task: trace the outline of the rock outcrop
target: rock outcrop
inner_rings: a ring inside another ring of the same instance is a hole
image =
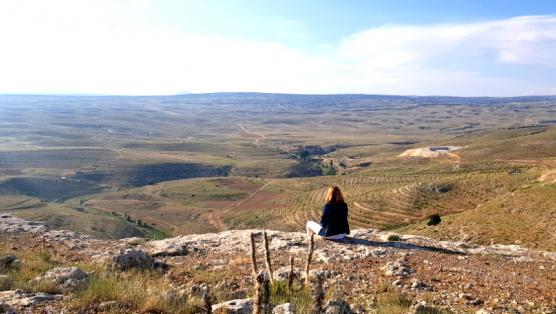
[[[113,257],[112,264],[112,269],[123,271],[131,269],[152,269],[155,263],[154,258],[145,251],[132,249],[128,249]]]
[[[218,304],[212,306],[212,311],[217,313],[236,314],[252,314],[253,310],[253,301],[250,299],[235,299],[237,300],[232,300]]]
[[[15,256],[11,255],[6,255],[8,256],[4,256],[0,257],[0,267],[5,268],[19,268],[21,263],[19,259]]]
[[[4,304],[10,307],[24,307],[35,306],[43,303],[57,300],[63,297],[59,294],[37,293],[27,293],[22,290],[12,290],[8,291],[0,291],[0,304]]]
[[[284,303],[286,304],[281,304],[274,307],[272,311],[272,314],[296,314],[296,310],[294,305],[290,303]]]
[[[470,313],[482,309],[494,313],[512,310],[547,308],[549,314],[554,305],[553,281],[547,280],[556,269],[556,252],[537,251],[517,245],[478,245],[461,242],[442,241],[419,236],[405,235],[371,229],[356,229],[344,241],[330,241],[317,239],[309,274],[320,273],[326,280],[326,286],[341,286],[345,293],[354,299],[376,302],[373,290],[380,284],[391,284],[397,290],[418,300],[424,293],[435,296],[434,304],[417,304],[411,308],[414,313],[421,313],[431,306],[441,305]],[[180,282],[181,277],[171,270],[164,277],[176,284],[176,288],[159,295],[161,299],[177,303],[187,298],[201,298],[208,289],[225,287],[226,297],[234,300],[214,305],[212,309],[230,313],[252,313],[253,301],[247,292],[252,285],[250,257],[250,235],[256,234],[257,247],[262,248],[261,230],[233,230],[217,233],[187,235],[155,241],[139,238],[115,240],[101,240],[69,231],[50,230],[41,223],[28,221],[0,213],[0,233],[13,239],[25,239],[29,233],[35,249],[45,247],[62,256],[87,262],[104,262],[116,270],[169,268],[169,264],[178,271],[185,266],[193,271],[221,272],[235,278],[229,283],[227,278],[209,287],[197,282],[193,284]],[[306,234],[298,232],[267,231],[275,270],[273,274],[275,280],[287,280],[289,273],[289,259],[293,256],[295,261],[294,272],[296,279],[302,281],[309,240]],[[18,309],[60,299],[61,295],[30,293],[19,290],[9,290],[0,293],[0,306]],[[74,290],[87,280],[77,269],[53,269],[36,280],[53,280],[61,291]],[[360,303],[348,304],[339,300],[330,302],[323,308],[328,313],[362,313]],[[1,268],[18,267],[17,256],[5,256],[0,258]],[[274,313],[294,313],[294,309],[286,305],[275,305]],[[9,276],[0,277],[5,289],[13,289]],[[12,250],[16,255],[27,242],[23,240]],[[113,306],[106,302],[107,309]]]
[[[33,280],[38,283],[44,282],[51,283],[55,284],[57,288],[61,291],[74,291],[79,289],[85,287],[89,279],[89,275],[83,271],[79,268],[75,267],[61,267],[52,269],[40,276]]]
[[[61,230],[49,230],[43,223],[28,221],[6,214],[0,214],[0,232],[7,233],[29,233],[42,234],[48,243],[56,243],[61,244],[88,256],[94,261],[112,261],[116,256],[121,256],[122,262],[129,257],[129,262],[141,266],[147,266],[154,262],[154,257],[176,257],[174,256],[217,254],[235,252],[248,252],[251,233],[261,234],[261,230],[233,230],[216,233],[186,235],[160,240],[150,241],[138,238],[115,240],[100,240],[74,232]],[[394,233],[372,229],[357,229],[352,231],[350,237],[339,242],[320,240],[314,255],[318,262],[329,263],[373,257],[382,257],[406,251],[419,251],[442,252],[453,254],[460,254],[499,255],[520,258],[547,258],[556,260],[556,252],[547,252],[531,250],[518,245],[504,245],[498,244],[487,246],[476,245],[462,242],[441,241],[420,236],[406,235],[398,235],[400,240],[395,242],[385,240]],[[309,241],[305,233],[293,232],[271,231],[267,231],[270,241],[270,249],[301,256],[305,254]],[[145,251],[151,258],[141,253],[133,254],[133,258],[122,253],[129,249]]]

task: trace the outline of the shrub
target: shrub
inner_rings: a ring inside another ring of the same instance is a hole
[[[389,235],[387,239],[389,241],[400,241],[402,240],[400,236],[393,234],[391,235]]]
[[[11,278],[11,277],[4,275],[0,275],[0,291],[2,291],[11,290],[13,285],[13,281]]]

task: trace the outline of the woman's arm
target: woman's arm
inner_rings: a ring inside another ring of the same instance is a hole
[[[328,204],[326,204],[323,209],[323,213],[321,219],[320,224],[322,227],[326,227],[329,225],[330,221],[330,210]]]
[[[349,210],[347,204],[345,204],[346,208],[346,224],[347,230],[346,234],[350,235],[350,230],[348,218],[349,216]]]

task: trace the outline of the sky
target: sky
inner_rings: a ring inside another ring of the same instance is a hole
[[[295,0],[111,0],[0,0],[0,93],[146,95],[161,95],[192,92],[257,92],[325,94],[348,93],[412,95],[498,96],[556,95],[556,1],[468,0],[419,1]]]

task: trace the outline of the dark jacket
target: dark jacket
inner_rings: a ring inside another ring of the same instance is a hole
[[[343,203],[328,203],[324,205],[322,217],[320,223],[323,228],[320,232],[322,236],[331,236],[340,234],[344,233],[346,234],[350,234],[350,231],[348,221],[348,209],[347,204]]]

